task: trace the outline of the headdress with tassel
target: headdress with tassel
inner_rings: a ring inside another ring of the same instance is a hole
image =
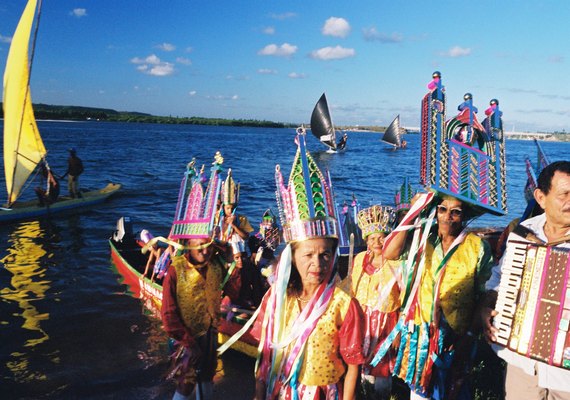
[[[358,225],[362,231],[363,238],[365,239],[370,235],[376,233],[390,233],[393,228],[393,225],[396,218],[396,214],[393,207],[387,206],[375,205],[361,210],[360,210],[357,216],[358,220]]]
[[[195,168],[195,160],[188,164],[187,169],[182,180],[174,219],[170,234],[170,239],[180,239],[211,238],[214,230],[214,219],[218,211],[218,201],[222,182],[220,176],[222,169],[223,158],[219,152],[217,152],[212,166],[209,180],[205,175],[203,166],[199,174]],[[205,190],[203,186],[207,181],[207,185]]]
[[[338,238],[338,225],[335,205],[333,199],[333,192],[329,174],[323,175],[312,157],[306,148],[305,138],[306,132],[304,128],[300,126],[297,130],[297,140],[298,149],[295,157],[287,186],[285,186],[279,165],[277,165],[275,175],[277,187],[277,200],[284,238],[287,243],[313,238]]]

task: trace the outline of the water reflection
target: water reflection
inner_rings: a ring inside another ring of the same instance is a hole
[[[35,305],[39,301],[43,300],[50,287],[51,282],[45,278],[46,268],[42,261],[50,256],[44,248],[42,239],[46,233],[38,221],[19,223],[9,235],[7,253],[0,261],[5,269],[12,275],[8,276],[9,282],[2,282],[0,293],[0,299],[14,312],[3,314],[0,323],[5,326],[21,324],[20,328],[8,328],[13,332],[20,331],[17,341],[26,340],[20,345],[24,348],[32,348],[49,340],[49,335],[42,329],[41,322],[49,319],[49,313],[39,311]],[[6,362],[8,369],[14,373],[17,380],[25,380],[30,378],[41,379],[46,377],[42,374],[38,374],[28,371],[28,356],[26,352],[17,351],[15,346],[10,346],[11,352],[11,359]]]

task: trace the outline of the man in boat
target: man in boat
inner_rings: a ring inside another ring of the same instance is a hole
[[[46,162],[42,161],[40,164],[41,173],[43,178],[45,181],[45,187],[36,187],[35,192],[37,196],[39,201],[38,206],[48,206],[56,202],[60,192],[60,188],[58,180],[57,180],[49,167]]]
[[[203,179],[194,168],[194,163],[189,163],[182,185],[191,189],[180,191],[178,205],[169,239],[179,242],[178,253],[173,258],[163,282],[162,319],[164,329],[175,342],[176,348],[173,354],[173,364],[168,376],[176,381],[176,391],[172,399],[177,400],[189,399],[194,390],[198,399],[211,399],[213,391],[213,378],[216,372],[217,356],[217,331],[221,299],[221,286],[225,272],[225,259],[219,256],[225,255],[225,250],[219,253],[214,243],[214,217],[219,212],[217,202],[211,200],[219,197],[221,165],[214,163],[209,182],[205,190],[202,186]]]
[[[509,234],[508,240],[528,241],[521,234],[526,234],[530,232],[542,242],[562,242],[558,246],[564,249],[570,249],[570,161],[557,161],[546,166],[541,172],[537,181],[537,187],[534,191],[534,197],[544,213],[521,222],[522,227],[526,228],[524,233],[516,230]],[[505,387],[507,400],[516,399],[570,399],[570,370],[549,365],[523,356],[506,348],[495,347],[497,354],[507,362],[507,366]],[[496,300],[503,271],[510,267],[505,261],[507,257],[503,257],[493,269],[493,275],[486,285],[488,291],[482,301],[483,306],[481,314],[484,334],[489,342],[496,343],[498,331],[492,324],[492,318],[498,314],[494,309]],[[550,329],[558,329],[555,325]]]
[[[77,155],[75,148],[70,148],[69,150],[68,167],[67,171],[62,177],[63,179],[66,175],[68,178],[68,188],[69,194],[71,198],[81,198],[82,196],[79,187],[79,176],[83,173],[84,169],[82,161]]]
[[[337,146],[337,147],[339,150],[343,150],[346,146],[348,138],[348,134],[346,133],[344,133],[342,137]]]

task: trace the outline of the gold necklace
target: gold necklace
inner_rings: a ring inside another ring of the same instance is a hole
[[[300,296],[295,296],[298,301],[303,304],[307,304],[310,300],[310,298],[306,300],[301,298]]]

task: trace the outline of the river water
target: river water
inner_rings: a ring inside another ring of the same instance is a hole
[[[136,231],[145,228],[156,234],[166,235],[174,213],[180,180],[186,164],[195,156],[199,163],[210,164],[217,150],[225,157],[224,168],[232,168],[234,179],[241,183],[239,210],[257,227],[265,208],[275,208],[274,164],[279,163],[287,178],[296,149],[293,129],[245,128],[87,122],[40,122],[39,126],[49,152],[48,159],[55,172],[61,174],[65,171],[68,148],[75,147],[85,166],[80,185],[85,189],[99,188],[110,182],[122,182],[123,188],[117,196],[90,211],[79,214],[10,224],[0,227],[0,304],[0,396],[4,399],[52,398],[153,399],[170,399],[173,387],[162,379],[167,363],[166,339],[159,322],[143,312],[140,301],[130,296],[112,265],[107,241],[119,217],[130,216]],[[314,137],[307,137],[308,146],[320,167],[329,168],[338,202],[356,195],[363,206],[380,202],[391,205],[394,192],[405,176],[417,183],[419,174],[419,135],[407,135],[408,149],[394,152],[379,140],[379,133],[350,133],[347,151],[330,155]],[[509,140],[507,144],[509,215],[505,217],[483,217],[473,223],[478,226],[501,226],[522,213],[525,205],[522,191],[525,182],[524,157],[528,154],[534,162],[536,150],[532,142]],[[253,391],[253,360],[229,350],[222,359],[216,385],[216,395],[230,399],[251,398]],[[570,152],[570,143],[545,142],[541,145],[552,161],[565,158]]]

